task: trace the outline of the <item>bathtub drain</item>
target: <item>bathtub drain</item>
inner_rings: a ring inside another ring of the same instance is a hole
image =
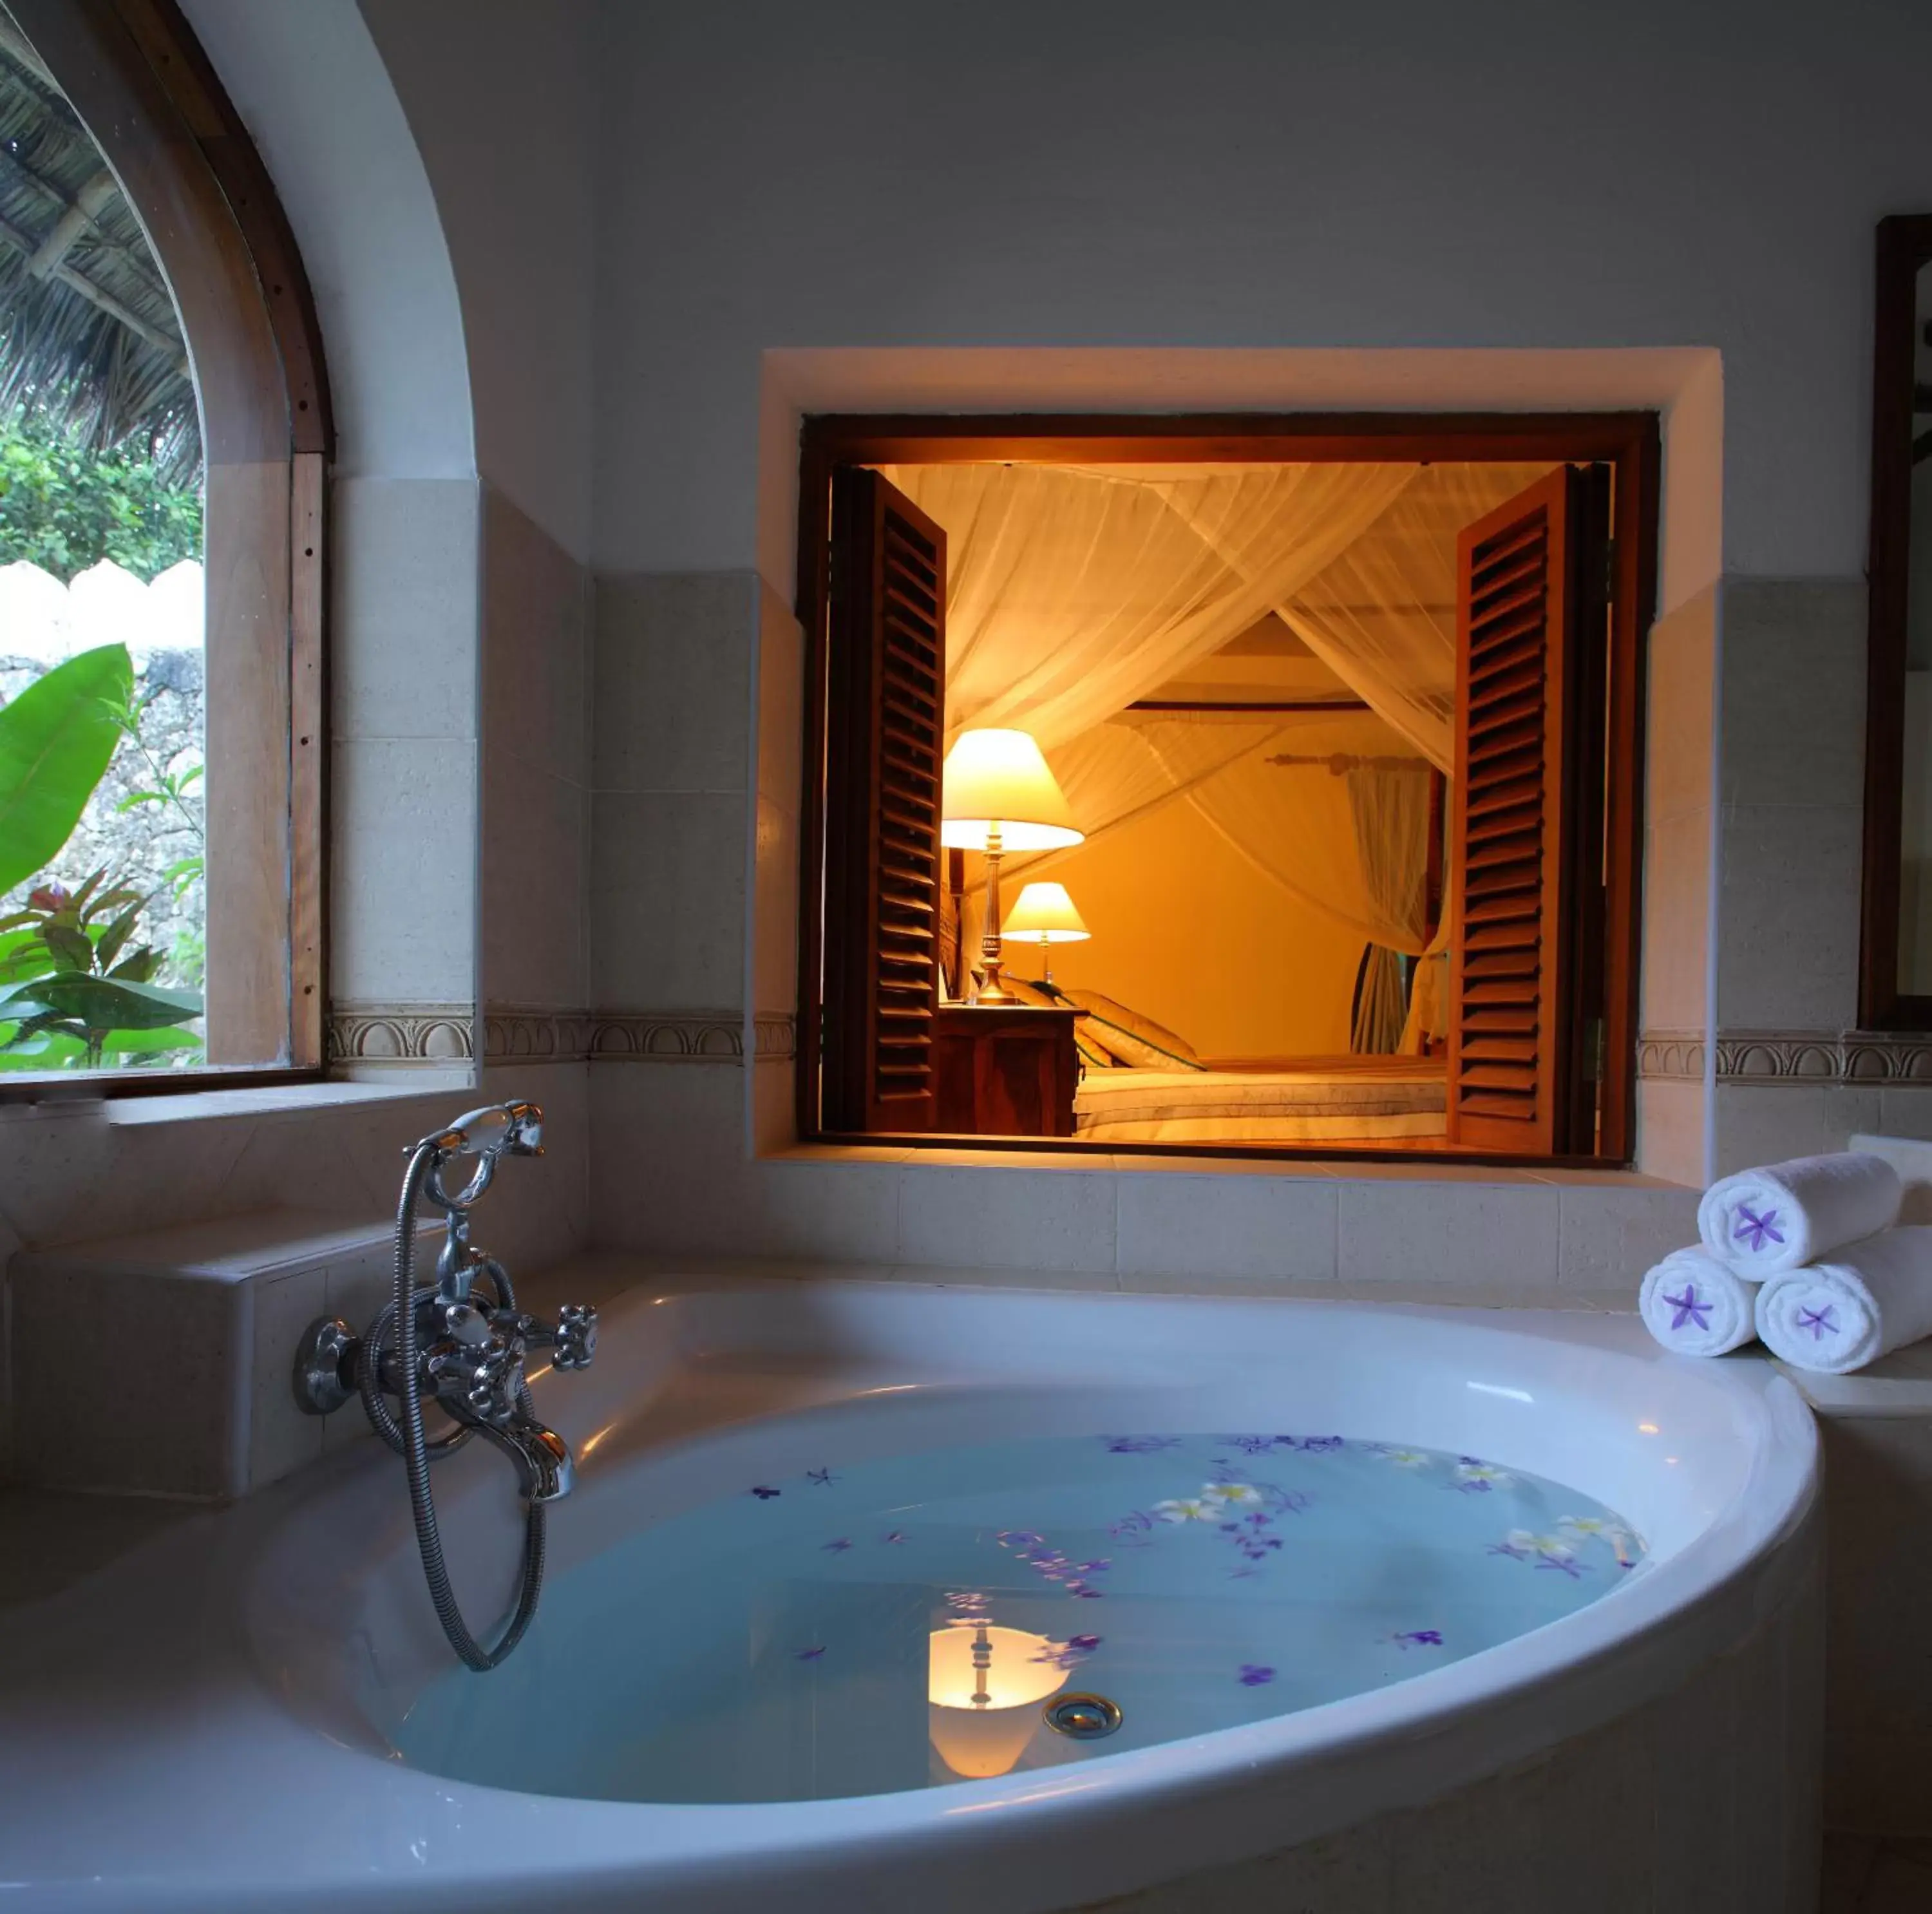
[[[1101,1738],[1113,1733],[1120,1726],[1123,1718],[1120,1707],[1109,1699],[1091,1694],[1072,1694],[1055,1697],[1046,1705],[1043,1718],[1047,1725],[1056,1732],[1073,1739],[1086,1740]]]

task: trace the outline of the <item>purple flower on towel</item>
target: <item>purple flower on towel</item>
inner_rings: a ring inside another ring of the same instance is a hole
[[[1839,1327],[1836,1321],[1834,1306],[1828,1304],[1816,1310],[1808,1306],[1801,1306],[1798,1316],[1798,1326],[1801,1329],[1809,1328],[1815,1341],[1821,1341],[1826,1333],[1837,1334]]]
[[[1780,1246],[1786,1241],[1785,1237],[1775,1226],[1779,1213],[1775,1208],[1768,1210],[1760,1216],[1748,1206],[1740,1203],[1738,1213],[1740,1220],[1734,1232],[1734,1240],[1746,1242],[1754,1254],[1762,1251],[1766,1239]]]
[[[1276,1671],[1271,1666],[1250,1664],[1240,1665],[1237,1678],[1243,1686],[1252,1688],[1267,1684],[1273,1681]]]
[[[1708,1317],[1714,1300],[1700,1298],[1694,1282],[1687,1281],[1682,1292],[1676,1295],[1666,1294],[1663,1300],[1676,1311],[1670,1326],[1673,1331],[1681,1330],[1688,1323],[1694,1324],[1696,1330],[1708,1331],[1711,1327]]]

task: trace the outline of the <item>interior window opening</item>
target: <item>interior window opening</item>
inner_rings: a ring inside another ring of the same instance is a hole
[[[1620,682],[1610,524],[1615,461],[1589,455],[1390,457],[1365,442],[1356,457],[1174,461],[887,457],[833,466],[825,644],[824,910],[822,1049],[805,1114],[817,1133],[1052,1138],[1096,1148],[1622,1157],[1628,1130],[1606,1030],[1634,981],[1616,846],[1636,816],[1617,741],[1635,687]]]

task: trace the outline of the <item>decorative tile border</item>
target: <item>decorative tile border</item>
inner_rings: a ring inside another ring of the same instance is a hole
[[[1913,1082],[1932,1085],[1932,1034],[1850,1031],[1737,1030],[1717,1033],[1716,1076],[1718,1082],[1756,1085],[1817,1087],[1846,1083]],[[1645,1032],[1638,1045],[1639,1075],[1652,1079],[1702,1081],[1705,1072],[1706,1039],[1702,1032]]]
[[[609,1012],[490,1004],[483,1012],[484,1062],[608,1060],[744,1064],[743,1014],[731,1010]],[[332,1006],[327,1032],[328,1060],[338,1064],[447,1066],[474,1060],[474,1006],[460,1004],[383,1004],[345,1003]],[[754,1060],[787,1060],[796,1056],[796,1018],[789,1012],[760,1012],[753,1017]]]
[[[460,1003],[417,1003],[396,1004],[344,1002],[331,1005],[326,1035],[327,1060],[335,1064],[449,1066],[473,1059],[475,1006]]]
[[[580,1061],[589,1054],[593,1018],[589,1012],[493,1004],[486,1006],[484,1016],[484,1057],[488,1063],[520,1060]]]

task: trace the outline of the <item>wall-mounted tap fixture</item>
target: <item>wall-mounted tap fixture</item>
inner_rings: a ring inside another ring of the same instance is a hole
[[[376,1432],[405,1460],[418,1543],[432,1599],[450,1646],[469,1667],[482,1672],[499,1665],[518,1645],[535,1615],[544,1572],[545,1508],[570,1492],[574,1474],[568,1444],[538,1419],[524,1376],[524,1360],[532,1349],[548,1349],[555,1370],[588,1367],[598,1339],[595,1310],[566,1305],[554,1325],[520,1312],[506,1270],[470,1240],[470,1213],[489,1188],[504,1157],[542,1155],[541,1108],[516,1102],[478,1109],[411,1147],[398,1211],[394,1295],[361,1336],[340,1317],[319,1320],[306,1331],[296,1351],[293,1381],[297,1402],[309,1413],[329,1414],[358,1397]],[[494,1648],[483,1649],[464,1623],[444,1564],[430,1481],[430,1462],[460,1447],[476,1435],[502,1450],[514,1465],[526,1508],[524,1571],[517,1608]],[[424,1198],[445,1213],[446,1232],[434,1282],[418,1286],[412,1270],[417,1208]],[[422,1405],[427,1398],[443,1409],[454,1426],[434,1440],[425,1433]],[[452,1190],[453,1171],[473,1157],[468,1178]]]

